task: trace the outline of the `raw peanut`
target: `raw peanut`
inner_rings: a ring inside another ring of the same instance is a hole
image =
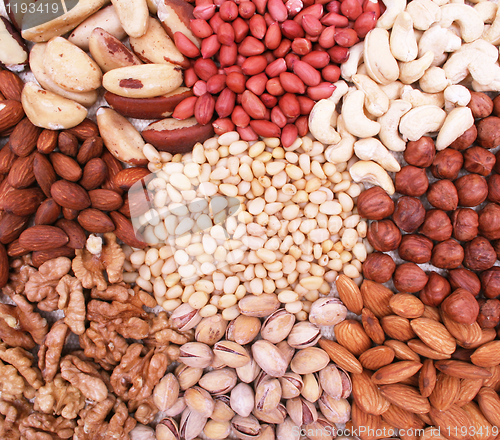
[[[224,118],[230,116],[235,106],[236,98],[236,94],[227,87],[220,93],[215,105],[215,109],[220,118]]]
[[[237,43],[241,43],[248,34],[249,30],[249,25],[240,17],[239,17],[231,23],[235,34],[234,41]]]
[[[264,38],[267,31],[267,25],[265,20],[263,16],[261,15],[255,15],[249,19],[249,28],[250,32],[256,39],[260,40]]]
[[[323,26],[318,18],[310,14],[305,14],[302,19],[302,26],[305,32],[309,35],[314,36],[318,36],[322,32]],[[357,4],[357,0],[345,0],[343,4],[347,1],[355,1]]]
[[[300,116],[300,105],[295,95],[290,93],[286,93],[286,94],[282,96],[279,100],[279,106],[283,113],[287,118],[294,118]]]
[[[246,88],[250,91],[257,95],[262,95],[260,94],[264,93],[267,81],[267,77],[266,74],[262,73],[257,75],[256,75],[248,79],[246,83]]]
[[[216,10],[216,6],[213,4],[203,4],[205,5],[200,5],[195,7],[193,11],[193,14],[196,19],[210,20],[213,16],[214,15]]]
[[[212,35],[207,38],[204,39],[201,44],[201,53],[203,58],[210,58],[214,56],[220,49],[221,48],[221,44],[219,40],[218,35]]]
[[[331,61],[335,63],[340,64],[344,63],[349,57],[349,49],[345,47],[338,46],[334,46],[328,50],[328,54],[330,55],[331,59]]]
[[[308,116],[300,116],[294,123],[298,130],[298,135],[302,137],[306,135],[309,131],[308,124]]]
[[[347,27],[349,23],[348,18],[337,13],[333,12],[330,12],[320,19],[320,21],[323,25],[328,26],[333,26],[337,28],[340,28]]]
[[[256,8],[255,4],[251,1],[244,1],[239,4],[239,6],[238,11],[240,16],[244,19],[249,19],[254,15]]]
[[[312,49],[312,44],[309,38],[295,38],[292,43],[292,44],[291,48],[294,53],[301,56],[308,54]]]
[[[216,12],[212,18],[210,19],[209,23],[215,33],[217,33],[219,28],[224,22],[221,18],[219,12]]]
[[[293,53],[290,53],[285,56],[285,59],[288,70],[293,70],[293,65],[294,67],[295,62],[300,60],[300,58],[297,54]]]
[[[301,38],[305,36],[305,34],[303,29],[299,24],[292,20],[288,20],[281,24],[281,31],[283,35],[284,36],[292,40],[296,38]]]
[[[233,21],[238,15],[238,7],[235,2],[230,1],[226,1],[220,5],[219,12],[222,20],[227,21]]]
[[[341,73],[340,68],[335,65],[331,64],[327,66],[321,71],[322,78],[326,81],[333,83],[337,82],[339,80]]]
[[[302,61],[295,61],[293,68],[294,73],[308,86],[317,86],[321,81],[321,74],[315,69],[310,65]]]
[[[282,130],[281,137],[281,141],[284,148],[289,148],[297,138],[298,134],[298,130],[296,126],[292,124],[287,124]]]
[[[212,29],[206,20],[202,19],[192,19],[190,22],[191,26],[191,30],[196,37],[205,39],[213,34],[213,30]]]
[[[279,75],[280,82],[283,86],[284,90],[287,92],[299,94],[304,94],[306,90],[304,82],[296,75],[290,72],[284,72]]]
[[[219,28],[217,34],[217,38],[220,44],[226,45],[230,45],[234,43],[235,39],[235,34],[233,26],[229,23],[223,23]]]
[[[219,55],[219,60],[221,67],[226,67],[234,65],[236,63],[237,55],[237,46],[238,45],[235,44],[228,46],[221,46],[220,52]]]
[[[248,36],[238,45],[238,53],[246,57],[254,56],[262,54],[266,48],[264,44],[256,38],[252,36]]]
[[[339,46],[344,47],[350,47],[360,41],[355,30],[351,29],[337,29],[334,35],[335,41]]]
[[[280,78],[272,78],[267,81],[266,85],[266,89],[269,94],[275,96],[279,96],[284,94],[285,90],[282,85]]]
[[[202,80],[197,80],[193,87],[193,94],[197,97],[204,95],[206,92],[207,94],[207,86],[206,82]]]
[[[286,72],[287,68],[286,64],[285,59],[281,58],[278,58],[267,66],[265,70],[265,74],[269,77],[271,78],[279,76],[281,73]]]
[[[232,91],[239,94],[244,92],[245,90],[245,76],[241,73],[236,72],[232,72],[227,75],[226,80],[226,86]]]
[[[369,12],[363,12],[356,20],[353,28],[356,32],[359,38],[364,38],[368,32],[374,28],[376,24],[377,20],[376,13],[373,11]]]
[[[189,118],[194,115],[194,111],[195,105],[199,97],[194,96],[185,99],[177,105],[172,115],[173,118],[181,120]]]
[[[223,134],[230,131],[234,131],[235,129],[235,124],[228,118],[219,118],[213,122],[212,125],[216,134]]]
[[[330,26],[326,28],[325,28],[319,37],[318,42],[321,47],[325,49],[329,49],[333,47],[335,44],[335,37],[334,39],[335,31],[335,26]]]
[[[286,20],[288,16],[288,12],[282,0],[268,0],[267,5],[268,12],[275,21],[282,22]]]
[[[235,126],[244,128],[245,127],[249,125],[250,121],[250,117],[241,106],[236,106],[233,111],[231,115],[231,120],[234,124]]]
[[[311,6],[304,5],[308,7],[303,9],[294,17],[294,21],[295,21],[300,24],[302,23],[302,18],[303,20],[304,15],[309,14],[318,19],[320,19],[323,15],[324,9],[322,4],[318,3],[314,4],[309,5]]]
[[[210,78],[207,82],[207,92],[214,94],[220,93],[225,87],[226,85],[226,75],[224,74],[217,74]]]
[[[250,126],[246,127],[237,127],[237,130],[242,140],[244,140],[248,142],[258,140],[258,136]]]
[[[268,64],[265,56],[261,55],[256,56],[248,57],[241,66],[244,74],[251,76],[258,74],[264,71]]]
[[[218,71],[217,67],[212,59],[206,59],[198,58],[194,64],[194,70],[196,74],[200,79],[204,81],[208,81],[212,76],[217,75]]]
[[[253,120],[249,122],[251,127],[259,136],[268,137],[280,137],[281,129],[277,125],[270,121],[262,120]]]
[[[342,14],[350,20],[355,20],[362,14],[363,10],[361,4],[358,0],[344,0],[341,4],[340,11],[341,9]]]
[[[312,99],[316,101],[323,99],[329,98],[333,93],[336,87],[332,83],[328,82],[323,82],[318,85],[314,87],[307,87],[307,96]]]
[[[363,11],[366,12],[375,12],[375,18],[377,21],[380,16],[381,12],[381,6],[379,2],[378,1],[369,0],[365,0],[363,4]],[[384,6],[386,5],[381,5]]]
[[[260,98],[261,100],[268,109],[270,109],[276,106],[278,102],[278,100],[276,97],[266,93],[265,93],[260,96]]]
[[[305,96],[297,96],[297,98],[299,102],[300,110],[300,114],[303,115],[309,115],[315,103],[313,100]]]
[[[277,23],[272,23],[268,28],[264,40],[265,46],[270,50],[274,50],[278,48],[281,42],[282,38],[280,27]]]
[[[279,126],[277,127],[283,128],[287,123],[287,118],[284,114],[280,107],[273,107],[271,111],[271,121],[277,125]]]
[[[174,39],[175,45],[181,53],[185,56],[189,58],[195,58],[200,55],[200,51],[192,41],[181,32],[174,32]]]
[[[264,15],[265,11],[266,13],[267,0],[253,0],[254,5],[255,4],[257,12],[261,15]]]
[[[301,58],[302,61],[307,63],[317,69],[321,69],[327,66],[330,61],[330,57],[327,52],[323,51],[312,51]]]
[[[187,87],[191,87],[195,84],[198,79],[195,72],[194,73],[194,68],[188,68],[184,73],[184,82]]]
[[[284,3],[288,11],[289,17],[293,17],[297,15],[303,8],[305,4],[300,0],[288,0]]]
[[[243,108],[250,117],[254,119],[264,119],[266,112],[266,107],[259,98],[255,94],[248,90],[246,90],[242,95],[241,103]]]
[[[278,47],[273,51],[273,55],[277,58],[279,58],[283,57],[290,51],[291,47],[291,41],[287,39],[283,39],[280,43]]]

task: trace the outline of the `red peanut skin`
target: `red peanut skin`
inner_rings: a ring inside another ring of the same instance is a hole
[[[228,118],[219,118],[212,123],[212,124],[215,134],[216,134],[220,135],[230,131],[234,131],[235,130],[235,126],[233,122]]]
[[[196,102],[199,98],[195,96],[193,96],[185,99],[177,105],[172,115],[173,118],[181,120],[189,118],[193,116]]]
[[[277,125],[270,121],[262,120],[250,120],[250,126],[259,136],[268,137],[280,137],[281,129]]]

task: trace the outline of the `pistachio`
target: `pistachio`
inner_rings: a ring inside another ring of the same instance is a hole
[[[259,440],[275,440],[275,430],[272,426],[268,425],[261,425],[261,432],[259,438]]]
[[[212,363],[214,354],[209,346],[205,344],[197,342],[190,342],[181,346],[180,351],[179,361],[183,363],[188,366],[198,368],[206,368]]]
[[[318,326],[332,326],[337,324],[346,319],[347,309],[339,299],[333,298],[320,298],[312,303],[309,315],[309,321]]]
[[[156,427],[156,436],[157,440],[178,440],[180,439],[178,426],[174,419],[170,418],[165,418],[159,422]]]
[[[203,372],[202,368],[193,367],[189,367],[186,365],[181,363],[175,370],[175,374],[179,383],[181,390],[185,390],[197,384],[202,376]]]
[[[184,303],[174,310],[174,311],[170,317],[170,322],[172,326],[180,331],[186,331],[191,329],[197,326],[200,322],[202,318],[199,314],[198,310],[194,309],[189,303]]]
[[[222,440],[228,438],[231,431],[231,425],[229,421],[222,422],[218,422],[213,420],[209,420],[205,426],[203,432],[207,437],[213,440]]]
[[[219,395],[224,394],[232,390],[235,386],[237,382],[237,375],[234,369],[230,368],[223,368],[218,370],[214,370],[203,375],[199,381],[199,385],[210,393],[214,395]]]
[[[225,396],[219,396],[214,398],[215,403],[214,410],[211,417],[212,420],[220,422],[227,422],[231,420],[235,415],[234,411],[230,408],[230,400],[228,396],[224,395]]]
[[[237,438],[241,440],[250,440],[257,439],[259,435],[261,430],[261,426],[256,418],[252,416],[244,417],[237,415],[231,420],[231,424],[234,433]]]
[[[274,410],[267,412],[254,409],[253,414],[261,421],[266,423],[279,424],[283,423],[287,415],[286,409],[284,405],[280,403]]]
[[[304,321],[298,323],[294,325],[289,334],[287,340],[288,344],[292,347],[297,349],[301,349],[309,347],[316,345],[321,336],[320,329],[316,325],[311,323],[312,322]]]
[[[284,357],[286,361],[287,365],[289,365],[295,353],[295,349],[290,346],[287,341],[282,341],[277,344],[276,345],[277,349],[281,352]]]
[[[282,397],[285,399],[289,399],[297,397],[301,394],[304,384],[303,380],[301,376],[295,373],[291,372],[287,372],[285,375],[279,378],[282,390]]]
[[[316,409],[314,404],[300,397],[295,398],[287,400],[286,405],[287,412],[294,423],[299,426],[312,423],[317,420],[318,416]]]
[[[282,352],[273,344],[265,340],[258,340],[252,346],[252,353],[255,360],[262,370],[266,372],[269,375],[275,377],[280,377],[284,375],[287,369],[288,364]]]
[[[193,411],[197,413],[206,418],[210,417],[213,412],[214,408],[214,402],[209,392],[204,389],[200,387],[194,387],[186,390],[184,394],[184,398],[187,406]]]
[[[153,400],[156,405],[160,411],[165,411],[172,407],[177,400],[179,395],[179,383],[176,377],[171,373],[169,373],[161,379],[159,383],[155,387],[153,396]]]
[[[350,414],[351,410],[349,402],[345,399],[333,399],[329,394],[323,393],[319,400],[319,407],[322,413],[330,423],[346,423],[350,418]]]
[[[245,383],[250,383],[254,381],[257,377],[261,371],[260,367],[255,361],[252,355],[250,355],[250,362],[241,367],[236,368],[236,372],[240,380]]]
[[[319,376],[323,391],[335,399],[343,398],[343,386],[341,374],[340,370],[333,364],[329,364],[323,369],[319,372]]]
[[[208,419],[188,408],[183,411],[180,422],[180,429],[179,431],[180,437],[186,440],[194,440],[202,431]]]
[[[303,378],[303,384],[304,384],[302,389],[301,394],[304,398],[310,402],[316,402],[322,394],[322,388],[315,374],[306,374]]]
[[[282,391],[280,382],[278,379],[265,376],[263,380],[260,381],[256,387],[255,398],[255,408],[260,411],[264,411],[265,412],[273,410],[277,407],[280,402],[282,395]]]
[[[153,428],[138,423],[129,433],[130,440],[157,440],[157,436],[155,435],[155,431]]]
[[[333,440],[335,437],[336,429],[334,425],[322,417],[318,417],[318,420],[310,424],[303,425],[303,428],[305,431],[308,439],[313,440]]]
[[[298,374],[308,374],[313,373],[322,369],[329,363],[329,357],[327,353],[323,350],[319,348],[315,347],[309,347],[298,351],[293,358],[291,362],[290,366],[293,371]]]
[[[276,344],[284,340],[289,334],[295,322],[295,315],[283,309],[278,309],[265,320],[261,330],[261,337],[274,344]]]
[[[300,426],[298,426],[293,422],[291,418],[287,418],[283,423],[277,426],[276,431],[276,440],[300,440]]]
[[[186,406],[185,402],[184,397],[179,397],[171,408],[164,412],[165,417],[175,417],[179,415],[185,410]]]
[[[217,342],[214,346],[213,351],[216,357],[222,362],[226,365],[232,368],[238,368],[243,366],[250,362],[250,357],[245,348],[239,344],[231,341],[224,340]]]
[[[261,327],[261,323],[259,319],[255,317],[247,316],[243,315],[239,315],[236,319],[230,322],[227,328],[226,333],[226,338],[239,344],[245,345],[251,342],[256,338],[259,333]]]
[[[248,384],[244,383],[240,383],[232,389],[230,396],[230,404],[232,409],[239,415],[243,417],[246,417],[250,415],[254,407],[255,402],[255,398],[253,389]]]
[[[247,316],[258,317],[260,318],[268,316],[278,309],[280,305],[280,302],[276,294],[263,294],[261,295],[247,295],[240,300],[238,304],[239,310],[240,308],[240,313]]]
[[[199,342],[201,342],[211,346],[223,338],[227,325],[227,321],[223,319],[219,313],[215,315],[210,317],[203,318],[196,327],[195,334],[195,339]]]

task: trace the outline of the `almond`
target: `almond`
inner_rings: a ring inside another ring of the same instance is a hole
[[[366,351],[360,355],[359,360],[364,368],[371,370],[376,370],[385,366],[391,364],[394,359],[395,354],[393,350],[389,347],[383,346],[378,346],[370,349]]]
[[[433,307],[431,306],[425,305],[424,312],[421,317],[432,319],[436,321],[441,322],[441,318],[439,310],[437,307]]]
[[[401,361],[383,367],[373,373],[372,378],[371,377],[372,382],[378,385],[397,383],[402,381],[414,375],[421,369],[422,365],[420,362],[410,361]]]
[[[0,219],[0,243],[6,244],[10,243],[19,237],[21,233],[27,226],[29,222],[30,216],[19,216],[12,214],[7,213]]]
[[[0,173],[3,174],[7,174],[10,170],[10,169],[17,158],[17,157],[12,151],[8,142],[0,151]]]
[[[96,209],[89,208],[80,212],[77,219],[80,225],[86,230],[93,233],[101,233],[110,232],[114,231],[115,227],[112,220],[105,214],[101,211]]]
[[[9,261],[6,249],[5,248],[1,243],[0,246],[0,288],[2,288],[6,286],[9,279]]]
[[[362,409],[354,402],[351,409],[351,413],[352,425],[355,430],[359,433],[358,435],[361,440],[375,440],[375,434],[377,429],[380,429],[381,423],[382,421],[380,416],[371,415],[367,413]],[[348,428],[348,425],[345,426]]]
[[[470,402],[463,406],[462,407],[463,411],[468,415],[472,423],[471,428],[474,427],[473,436],[472,436],[474,440],[491,440],[496,437],[493,433],[493,427],[482,413],[480,409],[477,404],[473,402]]]
[[[462,379],[461,382],[459,394],[455,402],[457,406],[461,407],[474,399],[481,388],[482,388],[484,380],[482,379]]]
[[[63,230],[54,226],[42,225],[38,225],[27,229],[28,230],[23,231],[19,237],[19,244],[25,248],[33,251],[46,250],[52,249],[63,246],[69,241],[68,237]]]
[[[468,348],[471,349],[475,349],[481,346],[482,345],[492,341],[496,339],[497,334],[495,328],[482,328],[481,331],[481,339],[475,343],[470,345]]]
[[[477,400],[480,408],[482,412],[488,421],[495,426],[500,426],[500,399],[496,391],[490,388],[482,387],[478,393]]]
[[[435,360],[441,360],[450,359],[451,355],[436,351],[427,345],[419,339],[412,339],[407,342],[409,348],[410,348],[416,353],[424,357]]]
[[[475,365],[482,367],[492,367],[500,364],[500,340],[489,342],[477,348],[471,356],[471,362]]]
[[[383,285],[369,280],[364,279],[360,289],[363,300],[364,306],[372,311],[377,318],[393,314],[389,305],[391,297],[394,295],[392,291]]]
[[[147,246],[147,244],[144,240],[140,233],[135,231],[131,222],[125,217],[121,214],[115,211],[110,213],[110,216],[114,223],[116,228],[114,232],[117,237],[126,244],[132,247],[139,248],[141,249]]]
[[[377,317],[373,313],[372,311],[366,308],[363,308],[362,313],[362,324],[364,329],[368,336],[377,344],[383,344],[385,339],[385,334],[383,329]]]
[[[9,257],[13,257],[14,258],[29,254],[31,252],[19,245],[19,241],[20,240],[16,239],[8,245],[7,249],[7,253]]]
[[[105,189],[109,189],[115,191],[120,194],[124,192],[118,188],[114,183],[113,179],[116,174],[123,169],[123,167],[119,160],[110,154],[109,151],[105,150],[102,155],[101,158],[106,164],[108,171],[108,178],[102,186]]]
[[[379,387],[381,394],[391,403],[402,408],[415,413],[427,413],[430,409],[430,405],[428,399],[420,395],[418,391],[414,388],[406,385],[398,384],[392,384],[388,385],[383,385]]]
[[[429,398],[429,400],[432,406],[442,411],[446,411],[454,403],[458,397],[460,389],[460,379],[440,372],[438,373],[435,387]]]
[[[47,199],[41,204],[36,212],[35,219],[35,225],[52,224],[57,220],[61,212],[61,207],[51,198]]]
[[[384,413],[388,409],[389,403],[381,394],[378,388],[371,380],[371,373],[365,369],[362,373],[356,373],[351,375],[352,383],[352,396],[357,405],[365,412],[372,415],[379,415]]]
[[[405,318],[411,319],[420,317],[424,312],[425,306],[420,299],[415,296],[411,294],[403,293],[397,293],[391,297],[389,305],[393,312],[398,315]]]
[[[13,187],[19,189],[26,188],[32,185],[35,181],[35,176],[33,166],[35,158],[36,153],[32,153],[32,154],[26,157],[21,157],[17,158],[9,172],[8,177],[9,184]]]
[[[38,138],[37,143],[37,147],[38,151],[44,154],[48,154],[52,152],[56,148],[58,139],[59,132],[55,130],[44,129]]]
[[[360,373],[364,370],[361,364],[352,353],[347,350],[346,348],[335,342],[324,338],[320,338],[319,343],[320,347],[325,351],[326,351],[330,358],[334,363],[350,373]]]
[[[60,206],[79,211],[89,207],[91,203],[89,195],[82,187],[75,183],[64,180],[59,180],[52,185],[51,192],[52,197]]]
[[[25,115],[22,104],[20,102],[12,100],[5,100],[0,102],[0,133],[5,132],[18,124],[22,120]]]
[[[484,368],[479,367],[466,362],[455,360],[442,360],[436,362],[435,365],[438,370],[451,376],[465,379],[469,379],[488,378],[492,376],[491,372]]]
[[[9,71],[5,70],[0,70],[0,91],[4,96],[8,100],[21,101],[21,95],[24,84],[22,80],[15,74]]]
[[[58,138],[58,147],[61,153],[67,156],[76,157],[78,153],[78,141],[77,137],[73,134],[66,131],[60,131]]]
[[[441,317],[444,324],[449,332],[456,340],[459,345],[465,348],[469,348],[474,345],[478,343],[481,339],[482,335],[481,329],[477,321],[472,324],[462,324],[457,322],[453,320],[445,313],[441,310]]]
[[[371,340],[365,332],[361,324],[357,321],[350,319],[342,322],[334,326],[334,330],[338,343],[343,346],[349,351],[356,356],[360,355],[365,351],[371,348],[372,344]]]
[[[386,412],[384,412],[381,416],[383,420],[398,429],[403,429],[408,430],[411,428],[423,428],[424,424],[421,420],[416,417],[416,415],[400,407],[391,404]]]
[[[73,249],[81,249],[85,247],[86,239],[87,239],[85,231],[83,229],[77,222],[63,218],[56,221],[56,226],[63,230],[69,238],[68,244],[67,242],[66,247]]]
[[[492,388],[498,391],[500,391],[500,365],[498,365],[493,367],[489,367],[488,369],[492,374],[491,378],[484,379],[484,386]]]
[[[380,322],[383,329],[387,336],[391,337],[390,338],[402,341],[408,341],[416,336],[411,327],[409,320],[400,316],[394,315],[389,315],[381,318]]]
[[[154,175],[146,168],[142,167],[132,167],[124,169],[119,172],[113,177],[113,181],[115,185],[119,188],[124,191],[128,191],[135,183],[140,181],[144,187],[151,179]]]
[[[70,157],[58,152],[54,152],[50,154],[50,159],[54,169],[57,174],[62,178],[68,181],[73,182],[77,182],[82,176],[82,169],[76,161]]]
[[[57,178],[56,174],[50,162],[47,157],[43,154],[39,153],[35,153],[33,166],[33,170],[36,181],[47,197],[51,197],[51,188]]]
[[[79,183],[84,188],[89,191],[99,187],[107,178],[107,167],[103,160],[99,158],[93,158],[87,162],[84,168],[82,178]]]
[[[423,397],[429,397],[434,389],[436,384],[437,376],[435,367],[433,361],[430,359],[425,359],[422,367],[419,374],[419,388],[420,392]]]
[[[32,124],[28,118],[25,118],[19,122],[10,136],[9,143],[12,150],[17,156],[25,157],[32,153],[36,147],[38,138],[42,131],[42,129]]]
[[[102,211],[111,211],[119,209],[123,203],[122,197],[117,192],[107,189],[96,189],[88,192],[91,200],[92,208],[98,209]]]
[[[92,159],[100,157],[103,151],[103,143],[102,138],[97,136],[86,139],[80,147],[77,156],[77,160],[80,165],[84,165]]]
[[[46,198],[42,190],[38,188],[30,188],[28,189],[15,189],[7,194],[4,199],[3,204],[4,210],[10,213],[20,216],[25,216],[30,215],[36,212],[41,203]]]
[[[32,260],[33,266],[37,268],[47,261],[60,257],[64,257],[73,258],[75,255],[75,251],[67,246],[64,246],[56,248],[42,251],[36,251],[32,253]]]
[[[395,357],[400,360],[413,360],[419,362],[421,357],[416,353],[409,347],[404,342],[395,340],[386,340],[383,345],[390,347],[395,353]]]
[[[66,132],[73,134],[79,139],[77,140],[84,141],[90,138],[97,137],[99,136],[99,131],[96,123],[90,119],[86,118],[81,123],[74,127],[67,129]]]
[[[138,217],[148,211],[153,205],[153,196],[148,189],[136,190],[132,189],[132,191],[129,191],[127,195],[127,200],[129,211],[130,217]]]
[[[72,209],[66,207],[62,207],[62,213],[64,218],[70,220],[75,220],[77,217],[80,211]]]
[[[471,439],[470,432],[470,427],[472,426],[472,422],[466,412],[456,405],[452,405],[447,411],[441,411],[433,407],[431,407],[429,415],[434,425],[440,428],[440,433],[450,440],[467,440]]]
[[[455,339],[453,337],[448,331],[444,325],[431,319],[425,318],[412,319],[410,323],[413,330],[425,344],[437,351],[442,353],[451,355],[455,351],[456,347]]]
[[[339,275],[336,280],[336,286],[340,299],[349,310],[359,315],[363,308],[363,299],[359,288],[354,281],[350,278],[344,275]]]

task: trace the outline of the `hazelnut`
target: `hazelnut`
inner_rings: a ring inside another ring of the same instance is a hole
[[[424,222],[426,211],[421,201],[415,197],[401,196],[396,203],[396,207],[392,216],[393,220],[400,229],[406,232],[414,232]]]
[[[470,241],[478,235],[478,227],[479,225],[477,212],[469,208],[460,208],[453,212],[451,216],[451,220],[453,227],[453,237],[460,241]]]
[[[358,213],[364,218],[372,220],[381,220],[391,215],[394,210],[394,202],[386,192],[386,191],[377,186],[374,186],[361,193],[358,197],[357,203]]]
[[[367,233],[367,238],[374,249],[381,252],[386,252],[397,249],[401,241],[402,236],[399,229],[392,220],[383,220],[381,221],[374,221],[369,225]]]
[[[459,201],[459,205],[464,206],[473,207],[478,205],[485,201],[488,195],[488,186],[485,178],[476,174],[468,174],[457,179],[454,183],[458,193]]]
[[[496,240],[492,242],[493,247],[495,252],[497,256],[497,259],[500,259],[500,240]]]
[[[479,306],[477,301],[473,295],[468,291],[464,289],[457,289],[450,295],[445,298],[441,305],[442,311],[452,319],[452,320],[462,324],[473,324],[477,319],[479,312]]]
[[[482,290],[484,295],[488,298],[495,298],[500,296],[500,267],[495,266],[488,270],[481,273],[480,277]]]
[[[479,92],[470,91],[471,99],[467,105],[471,110],[474,118],[485,118],[491,115],[493,108],[493,100],[487,95],[485,93]]]
[[[407,196],[420,197],[427,191],[429,184],[425,169],[420,168],[409,165],[402,168],[401,171],[397,172],[395,176],[395,187],[396,191]]]
[[[488,176],[491,172],[496,162],[496,158],[494,154],[487,150],[481,147],[475,146],[469,148],[463,153],[464,159],[464,168],[471,173],[475,173],[479,174],[483,176]]]
[[[390,280],[396,267],[396,265],[394,261],[390,255],[379,252],[375,252],[368,255],[362,266],[363,274],[364,278],[379,283],[384,283]]]
[[[490,269],[494,264],[497,258],[494,248],[486,238],[480,236],[465,244],[464,266],[472,270],[480,271]]]
[[[473,272],[467,269],[463,268],[457,268],[449,271],[448,275],[448,279],[453,290],[454,289],[463,288],[471,293],[472,295],[477,296],[479,293],[481,288],[481,284],[478,276]]]
[[[486,300],[482,299],[478,301],[479,307],[479,314],[477,318],[478,324],[483,328],[495,328],[500,322],[500,301],[497,299],[490,299]]]
[[[464,150],[471,146],[477,138],[477,126],[473,125],[468,129],[460,136],[454,141],[450,145],[451,148],[459,151]]]
[[[455,150],[448,148],[437,153],[435,158],[431,167],[431,172],[433,176],[439,179],[448,179],[453,180],[457,178],[463,164],[463,155],[459,152]]]
[[[437,181],[431,185],[427,193],[427,199],[432,206],[439,209],[446,211],[452,211],[456,209],[458,205],[458,194],[456,188],[451,180],[444,179]]]
[[[433,242],[428,238],[422,235],[415,234],[403,235],[401,243],[398,249],[399,256],[404,260],[419,264],[428,263],[431,259],[433,246]]]
[[[432,240],[439,241],[443,241],[451,238],[452,233],[453,229],[450,219],[445,212],[441,210],[434,209],[426,212],[426,214],[424,222],[420,228],[420,233],[426,236]]]
[[[431,261],[434,266],[445,269],[452,269],[456,268],[461,265],[464,257],[464,251],[461,245],[457,241],[450,239],[439,243],[433,248]]]
[[[476,143],[480,146],[484,148],[490,149],[494,148],[500,144],[500,118],[495,116],[489,116],[477,122],[477,133]]]
[[[498,174],[492,174],[488,179],[488,200],[495,203],[500,203],[500,175]]]
[[[428,276],[420,267],[413,263],[404,263],[398,266],[397,266],[393,276],[394,286],[399,292],[412,293],[416,293],[424,288],[428,280]]]
[[[446,278],[435,272],[431,272],[427,283],[419,294],[419,297],[422,302],[428,306],[435,307],[439,306],[444,299],[451,293],[451,288],[449,283]]]
[[[490,240],[495,240],[500,239],[500,206],[494,203],[488,203],[479,213],[479,228],[480,234]]]
[[[416,141],[411,141],[407,143],[406,148],[404,152],[404,160],[410,165],[424,168],[429,167],[432,163],[436,154],[434,142],[431,137],[425,136]]]
[[[500,100],[498,97],[499,95],[497,95],[493,100],[493,111],[492,113],[497,116],[499,116],[500,114]]]

